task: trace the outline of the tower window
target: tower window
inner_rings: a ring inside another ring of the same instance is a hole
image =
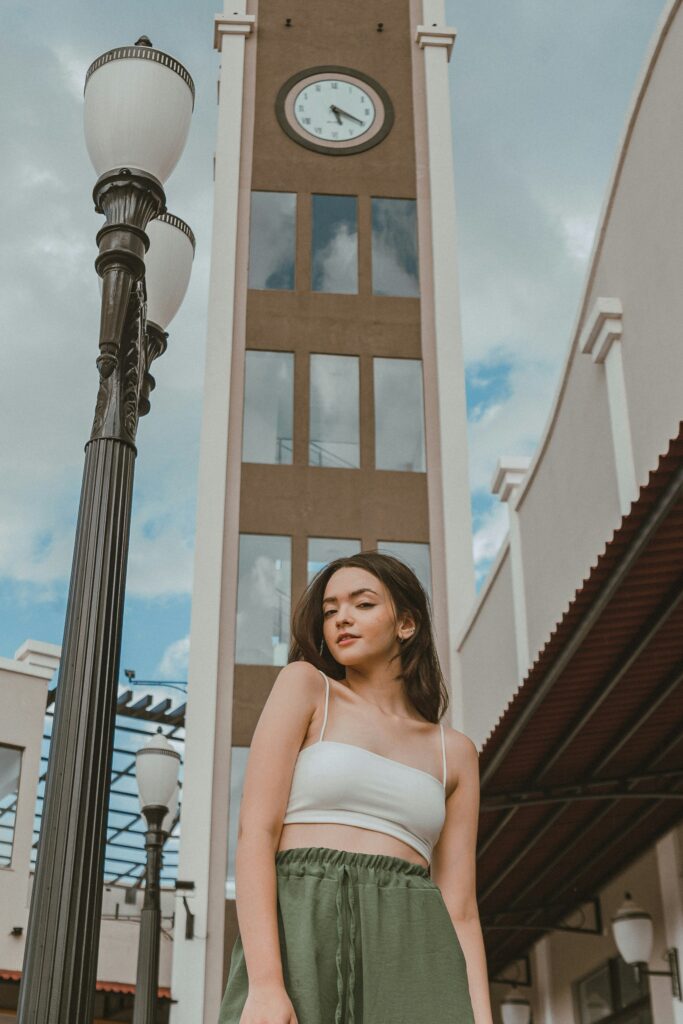
[[[361,540],[334,538],[320,538],[310,537],[308,541],[307,574],[307,582],[310,583],[314,576],[323,568],[332,561],[340,557],[347,557],[361,552]]]
[[[422,543],[387,541],[379,541],[376,548],[381,552],[394,555],[409,566],[413,571],[431,600],[431,580],[429,544]]]
[[[293,376],[294,358],[293,353],[255,350],[246,350],[242,460],[248,462],[279,464],[292,464],[293,399]]]
[[[295,284],[296,193],[253,191],[251,195],[251,209],[248,287],[255,289],[293,290]]]
[[[414,199],[372,198],[372,272],[373,294],[403,297],[417,297],[419,292],[416,217],[416,203]]]
[[[287,536],[252,534],[239,534],[239,553],[236,634],[236,663],[253,664],[286,665],[288,652],[291,585],[291,538]]]
[[[323,195],[312,195],[312,291],[339,293],[358,293],[358,256],[357,201],[355,196]]]
[[[375,469],[425,472],[424,419],[422,365],[420,360],[397,358],[373,358],[375,426]]]
[[[309,465],[348,468],[358,468],[360,464],[359,415],[359,358],[354,356],[311,354],[310,362]]]

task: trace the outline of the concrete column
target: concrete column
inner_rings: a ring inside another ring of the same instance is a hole
[[[460,322],[454,182],[448,64],[457,32],[445,25],[443,0],[423,0],[421,11],[423,24],[414,25],[416,50],[413,63],[416,134],[417,188],[424,386],[426,398],[426,437],[435,633],[445,673],[451,684],[453,724],[462,729],[463,695],[456,641],[475,600],[475,586],[469,482],[464,364]],[[419,16],[419,3],[413,3],[413,17]]]
[[[679,963],[683,968],[683,850],[681,846],[681,828],[672,830],[656,843],[656,850],[664,923],[664,931],[667,948],[677,947],[679,956]],[[672,995],[672,1013],[675,1024],[683,1024],[683,1002]],[[667,970],[667,964],[663,962],[654,969]],[[670,984],[670,979],[655,979],[660,982]]]
[[[181,898],[176,898],[172,985],[173,998],[179,1002],[171,1008],[171,1024],[216,1024],[223,988],[224,928],[231,740],[232,660],[226,653],[225,626],[234,611],[234,581],[226,578],[225,548],[233,511],[228,500],[228,443],[233,345],[240,332],[240,270],[237,257],[246,214],[240,191],[246,44],[255,27],[255,16],[246,13],[246,3],[230,3],[224,14],[216,17],[214,44],[221,54],[220,91],[215,167],[214,205],[202,423],[199,466],[184,769],[178,879],[194,883],[194,890],[186,894],[194,919],[194,938],[185,938],[186,912]],[[253,118],[253,97],[248,106]]]
[[[502,502],[508,503],[510,557],[513,597],[513,607],[516,643],[517,675],[520,682],[524,679],[530,664],[530,658],[523,561],[519,517],[513,498],[517,495],[519,486],[522,482],[530,464],[529,457],[517,457],[505,456],[499,458],[491,485],[492,493],[497,494]]]
[[[592,355],[595,364],[604,364],[618,488],[622,515],[627,515],[638,493],[627,397],[624,375],[620,340],[622,336],[622,305],[618,298],[598,298],[585,325],[580,341],[580,352]]]

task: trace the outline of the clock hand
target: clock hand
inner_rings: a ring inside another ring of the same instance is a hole
[[[337,108],[333,105],[332,104],[330,109],[331,109],[335,115],[337,122],[341,125],[342,123],[338,108]]]
[[[362,120],[336,106],[332,105],[331,108],[335,114],[339,113],[354,120],[358,123],[362,125],[365,123]]]

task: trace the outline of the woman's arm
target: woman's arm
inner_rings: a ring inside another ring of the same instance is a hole
[[[448,762],[456,767],[457,785],[446,801],[446,819],[440,836],[434,850],[430,873],[432,879],[440,888],[465,957],[471,1002],[476,1024],[493,1024],[485,951],[476,898],[476,844],[480,796],[478,751],[473,742],[464,734],[452,729],[445,729]]]
[[[317,707],[322,704],[324,685],[320,673],[306,661],[288,663],[277,676],[255,729],[248,757],[239,815],[238,838],[236,854],[236,898],[238,922],[250,986],[283,988],[284,984],[277,923],[275,853],[278,847],[295,761]]]

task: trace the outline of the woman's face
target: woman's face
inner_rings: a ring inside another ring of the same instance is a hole
[[[349,566],[335,571],[328,581],[323,596],[323,633],[326,645],[336,661],[343,665],[354,665],[379,655],[391,657],[399,646],[397,638],[399,630],[390,593],[383,583],[371,573],[359,567]],[[339,642],[344,633],[350,633],[355,639]],[[406,626],[405,633],[410,632],[410,626]]]

